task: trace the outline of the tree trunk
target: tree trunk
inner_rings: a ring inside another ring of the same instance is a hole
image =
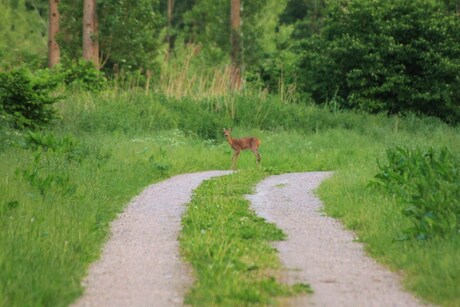
[[[57,34],[59,31],[59,19],[60,17],[58,9],[59,0],[49,0],[49,20],[48,43],[48,67],[50,68],[54,66],[59,63],[60,59],[60,49],[56,39]]]
[[[242,54],[241,41],[242,40],[241,29],[241,19],[240,15],[241,5],[240,0],[231,0],[231,66],[231,88],[238,91],[241,87]]]
[[[97,11],[96,4],[96,0],[94,0],[94,7],[93,22],[94,26],[93,47],[93,57],[96,68],[100,69],[101,65],[99,47],[99,25]]]
[[[83,58],[94,63],[97,68],[99,68],[99,59],[98,28],[98,23],[96,11],[96,0],[84,0],[83,5],[84,5],[83,10]]]
[[[168,48],[167,57],[169,58],[170,53],[172,49],[172,41],[171,34],[172,24],[173,12],[174,4],[174,0],[168,0],[167,13],[167,19],[168,23],[167,30],[167,38]]]

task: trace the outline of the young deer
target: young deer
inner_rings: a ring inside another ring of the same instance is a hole
[[[258,138],[252,137],[248,137],[237,139],[231,138],[231,128],[227,130],[228,129],[223,129],[225,136],[233,150],[232,165],[232,170],[236,170],[237,160],[241,150],[251,150],[256,157],[257,165],[261,161],[261,157],[258,151],[261,142]]]

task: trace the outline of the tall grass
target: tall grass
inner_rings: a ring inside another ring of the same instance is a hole
[[[155,93],[178,99],[186,97],[197,100],[206,99],[210,97],[216,97],[220,98],[229,96],[231,95],[230,86],[230,77],[231,69],[230,65],[219,67],[214,66],[210,67],[199,59],[200,47],[197,45],[190,44],[183,48],[176,50],[179,54],[164,61],[160,69],[159,77],[155,79],[156,84],[153,88]]]
[[[328,213],[343,219],[347,226],[358,231],[360,238],[366,243],[371,254],[396,269],[406,271],[408,288],[433,301],[448,305],[457,303],[460,295],[454,286],[460,274],[453,264],[458,263],[459,244],[452,241],[433,241],[425,243],[395,242],[399,227],[407,223],[393,197],[374,193],[365,188],[377,171],[376,159],[383,159],[387,148],[398,146],[446,146],[458,152],[460,148],[459,131],[432,118],[372,116],[353,112],[334,112],[313,106],[282,103],[276,98],[257,94],[229,95],[222,98],[207,97],[200,100],[189,98],[176,98],[139,91],[108,91],[97,94],[78,93],[68,97],[58,105],[61,120],[52,128],[29,135],[0,126],[0,228],[0,306],[67,305],[82,293],[80,282],[89,263],[98,257],[103,241],[107,238],[108,224],[130,199],[147,185],[175,174],[210,169],[230,169],[232,151],[221,134],[223,127],[233,127],[235,137],[254,135],[261,138],[262,170],[271,174],[297,171],[335,170],[337,174],[320,189],[320,196],[326,203]],[[241,169],[255,168],[253,153],[243,152],[238,160]]]

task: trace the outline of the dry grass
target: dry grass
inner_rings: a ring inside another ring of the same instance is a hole
[[[231,67],[228,65],[222,67],[216,68],[201,67],[199,67],[199,61],[198,57],[200,50],[199,46],[194,45],[190,45],[186,48],[184,56],[173,58],[163,63],[161,69],[161,73],[159,83],[155,85],[154,91],[165,95],[169,97],[179,98],[186,97],[192,98],[198,100],[213,97],[223,97],[231,95],[230,83]]]

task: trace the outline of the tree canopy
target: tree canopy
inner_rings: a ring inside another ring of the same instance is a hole
[[[460,118],[459,104],[460,36],[459,2],[455,0],[265,0],[249,1],[241,0],[241,57],[244,76],[247,86],[265,89],[271,92],[283,91],[287,86],[292,92],[293,101],[320,104],[331,102],[342,108],[353,108],[371,112],[403,113],[408,112],[437,116],[451,122],[458,122]],[[155,72],[160,75],[163,62],[190,56],[183,50],[192,49],[193,70],[200,71],[229,65],[231,51],[230,0],[144,0],[136,1],[114,0],[97,0],[98,32],[96,39],[99,45],[98,52],[102,70],[109,78],[120,71]],[[47,18],[47,0],[1,0],[0,5],[0,67],[8,68],[20,63],[34,68],[46,66]],[[82,26],[83,0],[59,2],[60,26],[58,37],[62,65],[69,68],[79,62],[82,56]],[[168,6],[172,13],[168,17]]]

